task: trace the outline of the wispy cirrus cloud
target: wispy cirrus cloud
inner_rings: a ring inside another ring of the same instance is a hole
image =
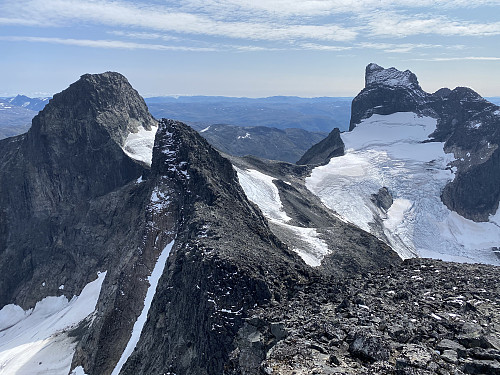
[[[500,35],[500,22],[487,22],[470,19],[460,19],[439,13],[444,9],[461,9],[481,7],[500,7],[500,0],[393,0],[253,0],[174,0],[162,3],[144,3],[140,1],[110,0],[4,0],[0,5],[0,24],[9,25],[54,27],[61,31],[61,40],[78,40],[65,33],[76,25],[91,28],[102,28],[102,32],[116,36],[119,41],[92,41],[97,45],[113,47],[126,43],[132,45],[139,40],[158,40],[164,42],[172,42],[176,46],[164,46],[173,49],[218,48],[222,45],[235,45],[227,50],[251,51],[291,49],[337,51],[365,48],[380,50],[389,53],[410,53],[434,46],[410,38],[430,36],[449,37],[488,37]],[[391,43],[391,40],[407,38],[408,43]],[[445,41],[439,40],[441,48],[450,48]]]
[[[134,39],[151,40],[157,40],[170,41],[179,40],[179,38],[171,35],[165,34],[146,32],[133,32],[118,30],[112,30],[107,32],[112,35]]]
[[[251,1],[243,0],[182,0],[177,3],[184,8],[194,11],[202,11],[206,13],[223,15],[226,16],[236,15],[241,13],[250,14],[254,16],[271,16],[278,17],[301,16],[309,17],[314,16],[318,16],[333,15],[341,13],[350,14],[368,13],[374,10],[391,10],[405,8],[410,8],[414,9],[430,7],[440,9],[463,8],[474,8],[484,6],[491,6],[500,5],[500,0],[421,0],[417,1],[411,0],[360,0],[356,1],[348,0],[255,0]]]
[[[344,46],[326,45],[314,43],[303,43],[299,45],[300,50],[301,49],[311,50],[324,51],[343,51],[350,50],[354,47],[350,46]]]
[[[135,5],[130,3],[113,1],[88,1],[84,2],[73,0],[35,0],[15,1],[7,0],[1,9],[6,14],[13,14],[22,13],[28,18],[56,26],[63,26],[76,22],[103,24],[111,26],[134,27],[151,30],[158,30],[178,33],[242,39],[263,40],[278,40],[313,39],[331,41],[347,41],[355,39],[357,31],[351,28],[333,24],[304,24],[287,22],[279,24],[254,21],[224,21],[218,20],[201,13],[190,13],[172,8],[144,6]]]
[[[146,50],[157,50],[180,51],[204,51],[202,52],[217,51],[213,48],[193,47],[179,46],[173,46],[157,44],[137,43],[112,40],[101,40],[79,39],[68,38],[46,37],[14,36],[0,36],[0,40],[9,41],[20,41],[38,43],[44,43],[68,45],[75,46],[114,49],[124,49],[135,50],[139,49]]]
[[[366,26],[374,36],[395,37],[404,37],[418,35],[425,35],[432,34],[444,36],[487,36],[500,35],[500,22],[486,23],[480,23],[469,21],[461,21],[451,20],[445,16],[437,16],[421,14],[415,14],[411,16],[405,15],[395,12],[377,12],[376,14],[364,16],[367,20]]]
[[[423,58],[413,59],[411,60],[418,61],[437,61],[435,62],[442,61],[461,61],[463,60],[468,61],[466,60],[473,61],[500,61],[500,57],[482,56],[461,56],[463,57],[457,56],[459,57],[439,57]]]
[[[434,49],[461,50],[466,47],[463,45],[451,45],[445,46],[441,44],[410,43],[384,43],[364,42],[356,45],[361,48],[380,50],[390,53],[406,53],[411,52],[417,50],[430,50]]]

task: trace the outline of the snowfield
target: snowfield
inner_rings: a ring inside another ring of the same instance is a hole
[[[270,219],[285,223],[291,220],[283,209],[282,203],[280,199],[278,189],[273,182],[274,178],[255,170],[243,170],[236,168],[239,180],[248,198],[253,202],[258,205],[261,210],[268,219]]]
[[[238,174],[239,181],[245,192],[249,200],[258,205],[264,215],[269,221],[288,233],[288,235],[294,238],[293,249],[303,259],[306,264],[315,267],[319,266],[324,256],[330,252],[326,243],[320,238],[316,229],[300,227],[289,224],[292,219],[285,212],[280,198],[278,189],[273,182],[275,178],[252,169],[245,170],[235,167]]]
[[[453,155],[444,153],[442,143],[436,142],[423,143],[436,128],[436,119],[405,112],[388,115],[374,115],[364,120],[352,131],[340,134],[346,146],[346,155],[332,159],[328,165],[317,167],[306,180],[306,187],[319,197],[323,203],[336,212],[344,219],[375,235],[390,245],[403,258],[421,256],[465,262],[479,262],[500,265],[500,260],[491,249],[500,244],[500,227],[497,221],[500,216],[499,212],[486,223],[477,223],[466,219],[451,211],[441,202],[440,195],[445,185],[455,177],[448,165],[453,159]],[[372,202],[371,195],[377,193],[381,187],[387,187],[395,200],[388,211],[384,212]]]
[[[130,157],[134,159],[142,162],[150,166],[152,161],[152,155],[154,144],[155,137],[158,127],[152,126],[149,131],[140,126],[138,133],[130,133],[125,141],[123,148],[124,152]]]
[[[34,308],[24,311],[21,307],[14,305],[8,305],[0,310],[0,374],[11,375],[40,375],[44,374],[57,375],[67,375],[70,370],[71,363],[77,342],[67,333],[94,312],[106,272],[98,273],[98,279],[86,285],[79,296],[74,296],[69,302],[65,296],[53,296],[45,298],[36,304]]]

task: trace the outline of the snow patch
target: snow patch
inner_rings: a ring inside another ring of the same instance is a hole
[[[83,367],[81,366],[76,367],[73,371],[72,371],[70,375],[87,375],[84,371]]]
[[[57,297],[53,296],[45,298],[37,303],[34,308],[26,311],[15,305],[8,305],[0,310],[0,373],[4,374],[29,375],[45,374],[58,375],[65,375],[69,374],[72,358],[77,344],[74,337],[69,336],[68,331],[78,326],[78,324],[94,312],[106,272],[98,273],[98,279],[86,285],[79,296],[74,296],[69,302],[65,296]]]
[[[158,187],[155,187],[152,192],[151,198],[150,201],[151,205],[151,209],[156,212],[158,212],[162,210],[167,207],[170,202],[170,197],[166,194],[158,189]]]
[[[251,138],[250,133],[246,132],[245,136],[238,136],[237,139],[249,139]]]
[[[151,274],[148,279],[150,285],[146,294],[143,310],[137,319],[134,325],[131,336],[127,345],[111,375],[118,375],[126,362],[134,350],[138,342],[144,326],[146,322],[149,310],[151,306],[157,287],[159,280],[163,273],[168,256],[173,246],[174,240],[165,247],[159,257]]]
[[[126,154],[133,159],[140,161],[150,166],[152,162],[152,155],[154,144],[155,137],[158,127],[154,126],[151,127],[151,130],[147,130],[141,126],[137,133],[130,133],[127,137],[124,144],[123,149]]]
[[[384,240],[403,258],[419,255],[449,260],[500,264],[500,260],[491,249],[500,243],[500,213],[493,215],[488,223],[475,223],[452,212],[441,202],[440,195],[445,185],[455,177],[449,165],[454,155],[444,153],[442,142],[425,142],[436,127],[436,120],[429,117],[420,117],[413,113],[397,113],[389,115],[374,115],[364,120],[350,132],[340,134],[346,146],[346,155],[331,159],[328,165],[315,168],[306,180],[306,186],[330,208],[339,214],[344,220],[352,223]],[[394,203],[385,216],[371,200],[371,196],[385,185],[394,197]],[[375,230],[377,220],[383,224],[381,230]]]
[[[279,225],[295,234],[296,238],[292,246],[292,248],[309,266],[316,267],[320,266],[323,259],[330,251],[326,242],[319,238],[319,234],[315,228],[307,228],[294,226],[273,220],[270,221],[275,224]]]
[[[266,217],[282,222],[287,222],[291,220],[283,209],[282,203],[280,199],[278,189],[273,182],[275,178],[252,169],[244,170],[237,168],[235,168],[238,174],[239,181],[249,199],[253,202],[257,204]]]
[[[319,234],[315,228],[296,227],[287,223],[292,220],[283,209],[282,203],[279,196],[279,190],[273,182],[275,178],[252,169],[244,170],[235,167],[240,183],[249,199],[259,206],[264,215],[270,222],[275,224],[286,230],[295,239],[292,248],[304,261],[307,264],[314,267],[319,266],[325,255],[330,253],[326,242],[319,238]]]
[[[209,130],[211,126],[209,126],[203,129],[199,131],[201,132],[199,133],[203,133]]]
[[[497,209],[496,213],[494,215],[490,215],[489,220],[491,222],[497,225],[498,226],[500,226],[500,203],[499,206]]]

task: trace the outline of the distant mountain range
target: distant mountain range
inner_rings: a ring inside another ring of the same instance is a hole
[[[342,130],[347,130],[347,126],[350,116],[350,105],[352,98],[341,98],[331,97],[309,98],[289,97],[281,96],[255,99],[251,98],[215,97],[191,96],[193,97],[165,97],[147,98],[146,102],[151,113],[157,118],[173,118],[190,124],[195,123],[206,126],[214,124],[228,124],[240,126],[263,126],[281,129],[296,128],[312,131],[329,132],[336,127]]]
[[[342,132],[348,130],[351,112],[351,97],[327,97],[305,98],[293,96],[277,96],[262,98],[228,97],[222,96],[159,96],[144,99],[151,113],[156,118],[170,118],[185,122],[198,131],[206,130],[200,133],[216,148],[226,153],[237,156],[252,155],[268,159],[295,162],[313,145],[325,138],[332,129],[337,128]],[[31,125],[31,120],[48,102],[50,98],[32,98],[22,95],[0,99],[0,139],[6,138],[26,132]],[[489,101],[495,104],[500,104],[500,97],[489,97]]]
[[[332,97],[307,98],[280,96],[264,98],[242,98],[215,96],[192,96],[170,97],[154,97],[145,99],[150,111],[155,118],[170,118],[186,122],[197,131],[205,130],[201,133],[213,146],[226,153],[237,156],[252,155],[269,159],[296,162],[310,147],[323,139],[335,127],[345,131],[348,126],[351,98]],[[0,139],[24,133],[29,129],[32,118],[48,103],[48,98],[31,98],[21,95],[0,100]]]

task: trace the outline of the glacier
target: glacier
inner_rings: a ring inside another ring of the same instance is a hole
[[[77,342],[70,336],[69,331],[77,326],[94,312],[106,272],[98,273],[97,279],[86,285],[79,296],[74,296],[69,302],[65,296],[49,296],[38,302],[33,309],[24,311],[21,307],[14,305],[5,305],[0,312],[0,374],[19,375],[40,375],[44,374],[59,375],[67,375],[70,369],[71,363]]]
[[[498,212],[487,222],[476,222],[466,219],[451,211],[441,202],[440,195],[445,185],[454,178],[454,170],[448,165],[455,157],[444,152],[442,143],[433,141],[428,137],[436,128],[436,119],[409,112],[400,112],[388,115],[375,115],[363,120],[352,131],[340,134],[347,150],[344,156],[333,158],[327,165],[314,168],[310,176],[306,178],[306,187],[320,198],[325,205],[336,212],[342,218],[375,235],[389,245],[404,259],[417,256],[464,262],[476,262],[500,265],[500,260],[492,249],[500,244],[500,227],[496,221],[499,216]],[[386,213],[370,199],[382,187],[387,187],[395,201]]]

